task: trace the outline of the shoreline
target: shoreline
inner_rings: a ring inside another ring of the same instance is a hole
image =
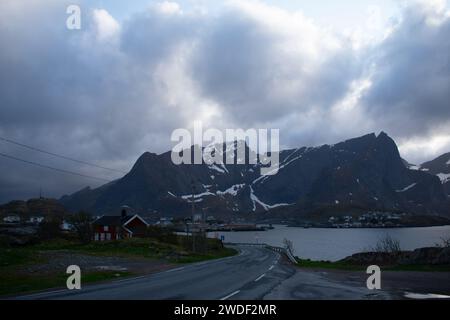
[[[287,227],[309,229],[356,229],[361,230],[368,229],[366,230],[381,229],[379,230],[386,229],[396,229],[417,228],[422,228],[441,227],[445,227],[450,226],[450,224],[446,224],[426,225],[413,225],[391,226],[384,226],[386,227],[378,226],[370,227],[366,226],[362,227],[344,227],[322,226],[312,226],[306,227],[302,225],[279,224]]]

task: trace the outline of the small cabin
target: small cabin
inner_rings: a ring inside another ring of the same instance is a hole
[[[20,223],[21,221],[21,220],[20,216],[16,215],[11,215],[7,216],[3,218],[3,222],[8,223]]]
[[[146,235],[146,231],[149,224],[141,217],[137,214],[131,215],[127,214],[126,210],[122,210],[121,216],[103,216],[93,222],[93,235],[94,241],[108,241],[136,237],[143,237]]]
[[[33,224],[39,224],[44,221],[44,217],[42,216],[31,216],[28,220],[27,222]]]

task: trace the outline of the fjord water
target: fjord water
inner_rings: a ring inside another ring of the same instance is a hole
[[[400,242],[402,250],[412,250],[417,248],[434,246],[441,241],[443,237],[450,238],[450,226],[415,228],[373,229],[331,229],[311,228],[307,229],[301,228],[276,225],[273,230],[261,232],[226,232],[210,233],[211,237],[219,236],[224,236],[225,242],[240,243],[264,243],[275,246],[283,246],[283,239],[288,239],[292,241],[294,246],[295,255],[303,259],[322,260],[336,261],[358,252],[370,251],[380,239],[388,235]]]

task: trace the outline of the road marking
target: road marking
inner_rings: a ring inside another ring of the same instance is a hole
[[[415,299],[450,299],[450,296],[446,295],[436,294],[423,294],[417,293],[405,292],[405,296],[406,298]]]
[[[112,283],[119,283],[123,282],[136,280],[141,279],[147,277],[145,276],[140,276],[138,277],[123,279],[111,282]]]
[[[166,271],[166,273],[171,272],[179,271],[185,269],[185,267],[181,267],[179,268],[171,269]]]
[[[255,282],[257,282],[263,278],[266,274],[265,273],[263,274],[256,279],[255,278]]]
[[[65,292],[70,292],[70,290],[66,289],[62,289],[64,290],[60,290],[45,292],[40,293],[25,295],[13,297],[13,299],[20,299],[27,298],[36,297],[44,295],[60,293]]]
[[[269,271],[273,270],[274,269],[274,265],[272,265],[269,269]]]
[[[235,295],[241,292],[239,291],[241,290],[238,290],[220,299],[221,301],[226,300]]]

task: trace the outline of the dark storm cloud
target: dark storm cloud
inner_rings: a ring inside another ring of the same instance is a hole
[[[349,84],[358,74],[358,63],[347,43],[335,43],[336,39],[317,28],[302,17],[292,17],[284,12],[275,12],[272,17],[266,6],[244,7],[238,6],[232,7],[218,19],[211,21],[208,29],[198,46],[192,66],[192,74],[199,83],[203,94],[219,102],[235,123],[244,126],[251,126],[258,122],[275,121],[292,112],[308,113],[312,107],[327,109],[347,92]],[[304,19],[303,23],[297,23],[295,19]]]
[[[68,31],[65,26],[67,0],[25,1],[8,0],[0,2],[0,135],[64,155],[127,171],[143,151],[163,152],[170,148],[170,134],[174,128],[190,126],[193,120],[203,120],[206,126],[221,128],[280,128],[283,145],[290,147],[334,142],[372,131],[388,131],[397,141],[407,142],[410,136],[450,135],[445,125],[450,120],[449,95],[449,15],[431,5],[409,5],[403,12],[403,16],[385,40],[371,43],[357,50],[352,40],[333,31],[323,29],[301,14],[289,12],[254,1],[231,1],[223,11],[213,14],[185,11],[176,4],[168,2],[157,3],[119,23],[105,11],[90,6],[88,0],[81,1],[83,16],[81,31]],[[89,185],[98,186],[101,182],[46,171],[5,159],[0,159],[0,202],[15,198],[35,196],[41,186],[51,196],[57,197]],[[65,169],[111,179],[121,175],[36,154],[0,141],[0,151]]]
[[[420,135],[432,133],[440,129],[442,125],[449,124],[450,113],[450,19],[447,12],[438,10],[433,12],[422,5],[415,5],[407,8],[403,14],[403,20],[394,30],[390,37],[374,50],[376,69],[372,80],[373,86],[365,97],[363,102],[368,111],[370,116],[382,122],[397,136]],[[450,130],[445,130],[448,135]]]
[[[19,3],[2,1],[0,40],[2,47],[0,54],[0,135],[72,157],[126,170],[139,155],[146,150],[166,150],[172,128],[180,126],[175,112],[167,116],[164,98],[154,92],[154,69],[143,67],[118,49],[112,39],[99,39],[100,16],[91,11],[87,15],[81,31],[68,31],[65,27],[65,5],[51,0],[44,5],[40,2]],[[2,172],[0,201],[6,200],[14,192],[19,197],[26,197],[35,193],[43,183],[52,196],[60,196],[62,192],[71,192],[85,185],[99,183],[94,181],[53,173],[1,158]],[[68,166],[74,171],[92,173],[90,169],[59,161],[55,166],[64,168]],[[21,154],[20,148],[9,146],[2,141],[1,146],[4,153]],[[53,160],[29,154],[24,159],[39,159],[46,164]],[[115,177],[107,172],[93,171],[97,175],[109,178]],[[45,182],[35,176],[42,173],[49,178]],[[152,60],[157,63],[157,58]]]

